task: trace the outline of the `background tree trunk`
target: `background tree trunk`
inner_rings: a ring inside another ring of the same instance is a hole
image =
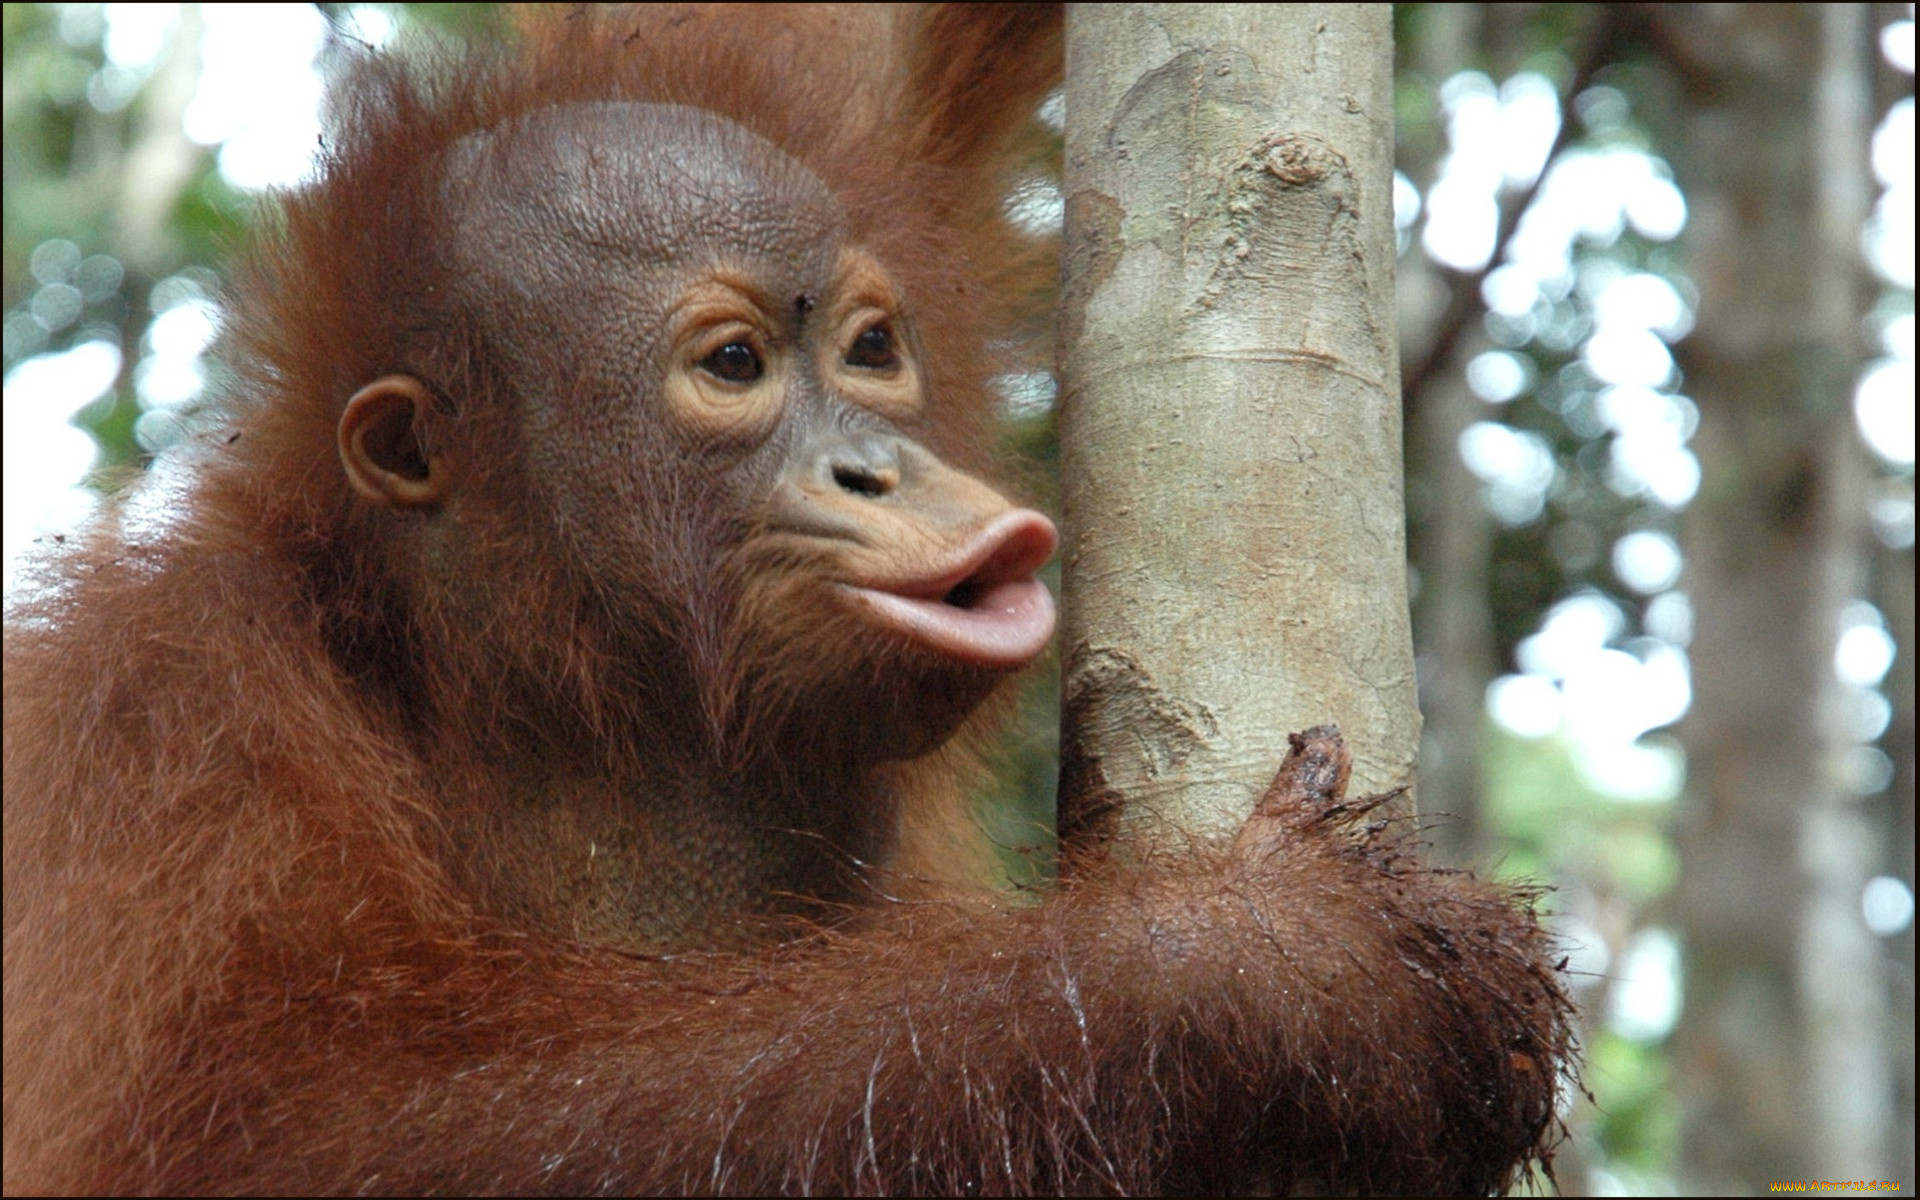
[[[1481,497],[1482,484],[1468,468],[1458,448],[1462,431],[1489,415],[1489,406],[1473,395],[1459,366],[1485,347],[1486,337],[1476,321],[1423,391],[1403,394],[1411,560],[1419,581],[1413,604],[1413,630],[1422,717],[1418,764],[1418,790],[1423,813],[1448,815],[1426,831],[1442,859],[1464,865],[1483,860],[1481,812],[1486,688],[1499,669],[1487,582],[1495,529]],[[1411,18],[1412,32],[1402,27],[1402,59],[1410,59],[1429,86],[1436,87],[1474,62],[1473,47],[1484,37],[1486,24],[1511,15],[1468,3],[1420,5]],[[1403,367],[1426,359],[1453,290],[1474,286],[1470,275],[1444,272],[1423,253],[1413,253],[1400,260],[1399,303]],[[1446,147],[1444,136],[1410,148],[1401,130],[1398,169],[1418,179],[1431,180]]]
[[[1337,722],[1354,753],[1356,793],[1409,783],[1418,732],[1406,601],[1396,329],[1393,294],[1391,30],[1386,6],[1074,5],[1068,18],[1061,436],[1066,527],[1062,824],[1065,837],[1117,818],[1123,825],[1192,832],[1228,829],[1244,817],[1282,759],[1287,731]]]
[[[1694,213],[1689,235],[1700,296],[1698,327],[1679,355],[1702,418],[1696,443],[1706,484],[1682,523],[1688,586],[1695,606],[1694,705],[1683,727],[1691,767],[1677,904],[1687,952],[1686,1005],[1674,1042],[1689,1189],[1709,1194],[1831,1174],[1842,1161],[1847,1179],[1897,1177],[1889,1152],[1892,1081],[1882,1054],[1886,996],[1878,949],[1859,918],[1860,886],[1879,869],[1881,846],[1837,768],[1834,655],[1841,606],[1865,591],[1864,467],[1847,401],[1865,355],[1857,321],[1866,304],[1856,234],[1867,211],[1867,74],[1873,50],[1859,8],[1786,5],[1666,10],[1688,66],[1675,122],[1676,170]]]

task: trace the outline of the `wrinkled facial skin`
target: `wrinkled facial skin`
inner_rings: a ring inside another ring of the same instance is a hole
[[[529,480],[569,558],[619,593],[713,623],[713,630],[679,630],[680,640],[726,646],[736,661],[695,674],[734,680],[770,670],[811,704],[912,703],[907,741],[860,748],[860,753],[915,754],[938,742],[1004,671],[1030,662],[1051,636],[1053,601],[1034,576],[1058,541],[1050,521],[942,461],[913,436],[927,427],[926,375],[916,353],[911,311],[881,262],[849,240],[838,201],[808,169],[745,129],[698,109],[606,102],[547,109],[461,143],[443,173],[457,213],[447,239],[459,305],[474,316],[517,399]],[[901,687],[872,692],[876,653],[891,655]],[[693,591],[717,588],[723,603],[695,605]],[[717,563],[710,578],[689,578],[688,564]],[[834,696],[836,676],[855,690]]]

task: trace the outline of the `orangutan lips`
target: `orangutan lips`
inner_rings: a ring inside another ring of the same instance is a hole
[[[885,585],[842,585],[866,604],[885,622],[929,648],[965,663],[1010,669],[1026,664],[1044,648],[1056,622],[1053,598],[1034,573],[1052,557],[1059,539],[1049,519],[1033,510],[1015,509],[991,521],[956,558],[954,567],[923,579]]]

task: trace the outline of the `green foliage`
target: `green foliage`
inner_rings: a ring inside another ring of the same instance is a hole
[[[1483,729],[1484,817],[1507,852],[1499,872],[1510,877],[1577,879],[1640,907],[1664,895],[1678,879],[1678,856],[1667,829],[1672,807],[1668,804],[1621,800],[1596,789],[1579,767],[1568,741],[1559,736],[1529,741],[1488,722]]]
[[[1055,802],[1058,757],[1059,673],[1051,657],[1023,676],[1014,723],[996,748],[991,762],[992,774],[978,799],[976,812],[998,854],[1008,881],[1018,888],[1032,887],[1054,877],[1056,865],[1056,821]],[[1058,564],[1049,567],[1042,575],[1058,594]]]
[[[1586,1080],[1600,1117],[1594,1134],[1612,1169],[1618,1174],[1621,1168],[1649,1175],[1658,1174],[1675,1161],[1679,1138],[1679,1109],[1670,1089],[1672,1070],[1663,1050],[1603,1031],[1593,1035],[1587,1051]]]
[[[167,72],[192,68],[193,55],[171,60],[166,52],[142,70],[110,63],[103,48],[108,26],[100,5],[8,4],[4,9],[5,123],[4,277],[6,369],[35,354],[58,352],[89,341],[108,341],[122,350],[122,368],[111,393],[80,411],[73,422],[91,434],[99,449],[97,483],[103,486],[123,476],[112,468],[145,465],[154,447],[141,442],[143,407],[135,392],[158,285],[190,269],[206,295],[218,295],[221,280],[211,269],[234,249],[261,208],[259,198],[232,185],[218,170],[213,149],[185,142],[172,111],[158,112],[156,92],[171,88],[175,106],[196,80],[168,77]],[[319,6],[344,42],[350,10],[376,7],[395,19],[397,35],[446,39],[498,35],[507,19],[498,5]],[[76,273],[76,267],[117,278],[117,286],[101,290]],[[143,208],[154,201],[162,206],[157,227]]]

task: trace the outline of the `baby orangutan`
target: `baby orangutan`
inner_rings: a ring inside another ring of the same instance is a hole
[[[229,425],[195,460],[183,510],[157,531],[113,507],[10,612],[5,660],[5,1173],[7,1190],[80,1193],[1120,1192],[1318,1189],[1487,1193],[1545,1154],[1569,1038],[1566,1006],[1526,896],[1421,867],[1344,800],[1346,754],[1330,730],[1309,731],[1235,840],[1088,860],[1033,905],[963,885],[986,850],[962,799],[993,696],[1050,638],[1053,525],[991,483],[988,389],[1023,245],[1000,215],[1019,136],[1059,71],[1057,13],[1000,5],[897,13],[636,8],[574,15],[455,64],[371,55],[339,86],[319,178],[286,198],[231,299]]]

